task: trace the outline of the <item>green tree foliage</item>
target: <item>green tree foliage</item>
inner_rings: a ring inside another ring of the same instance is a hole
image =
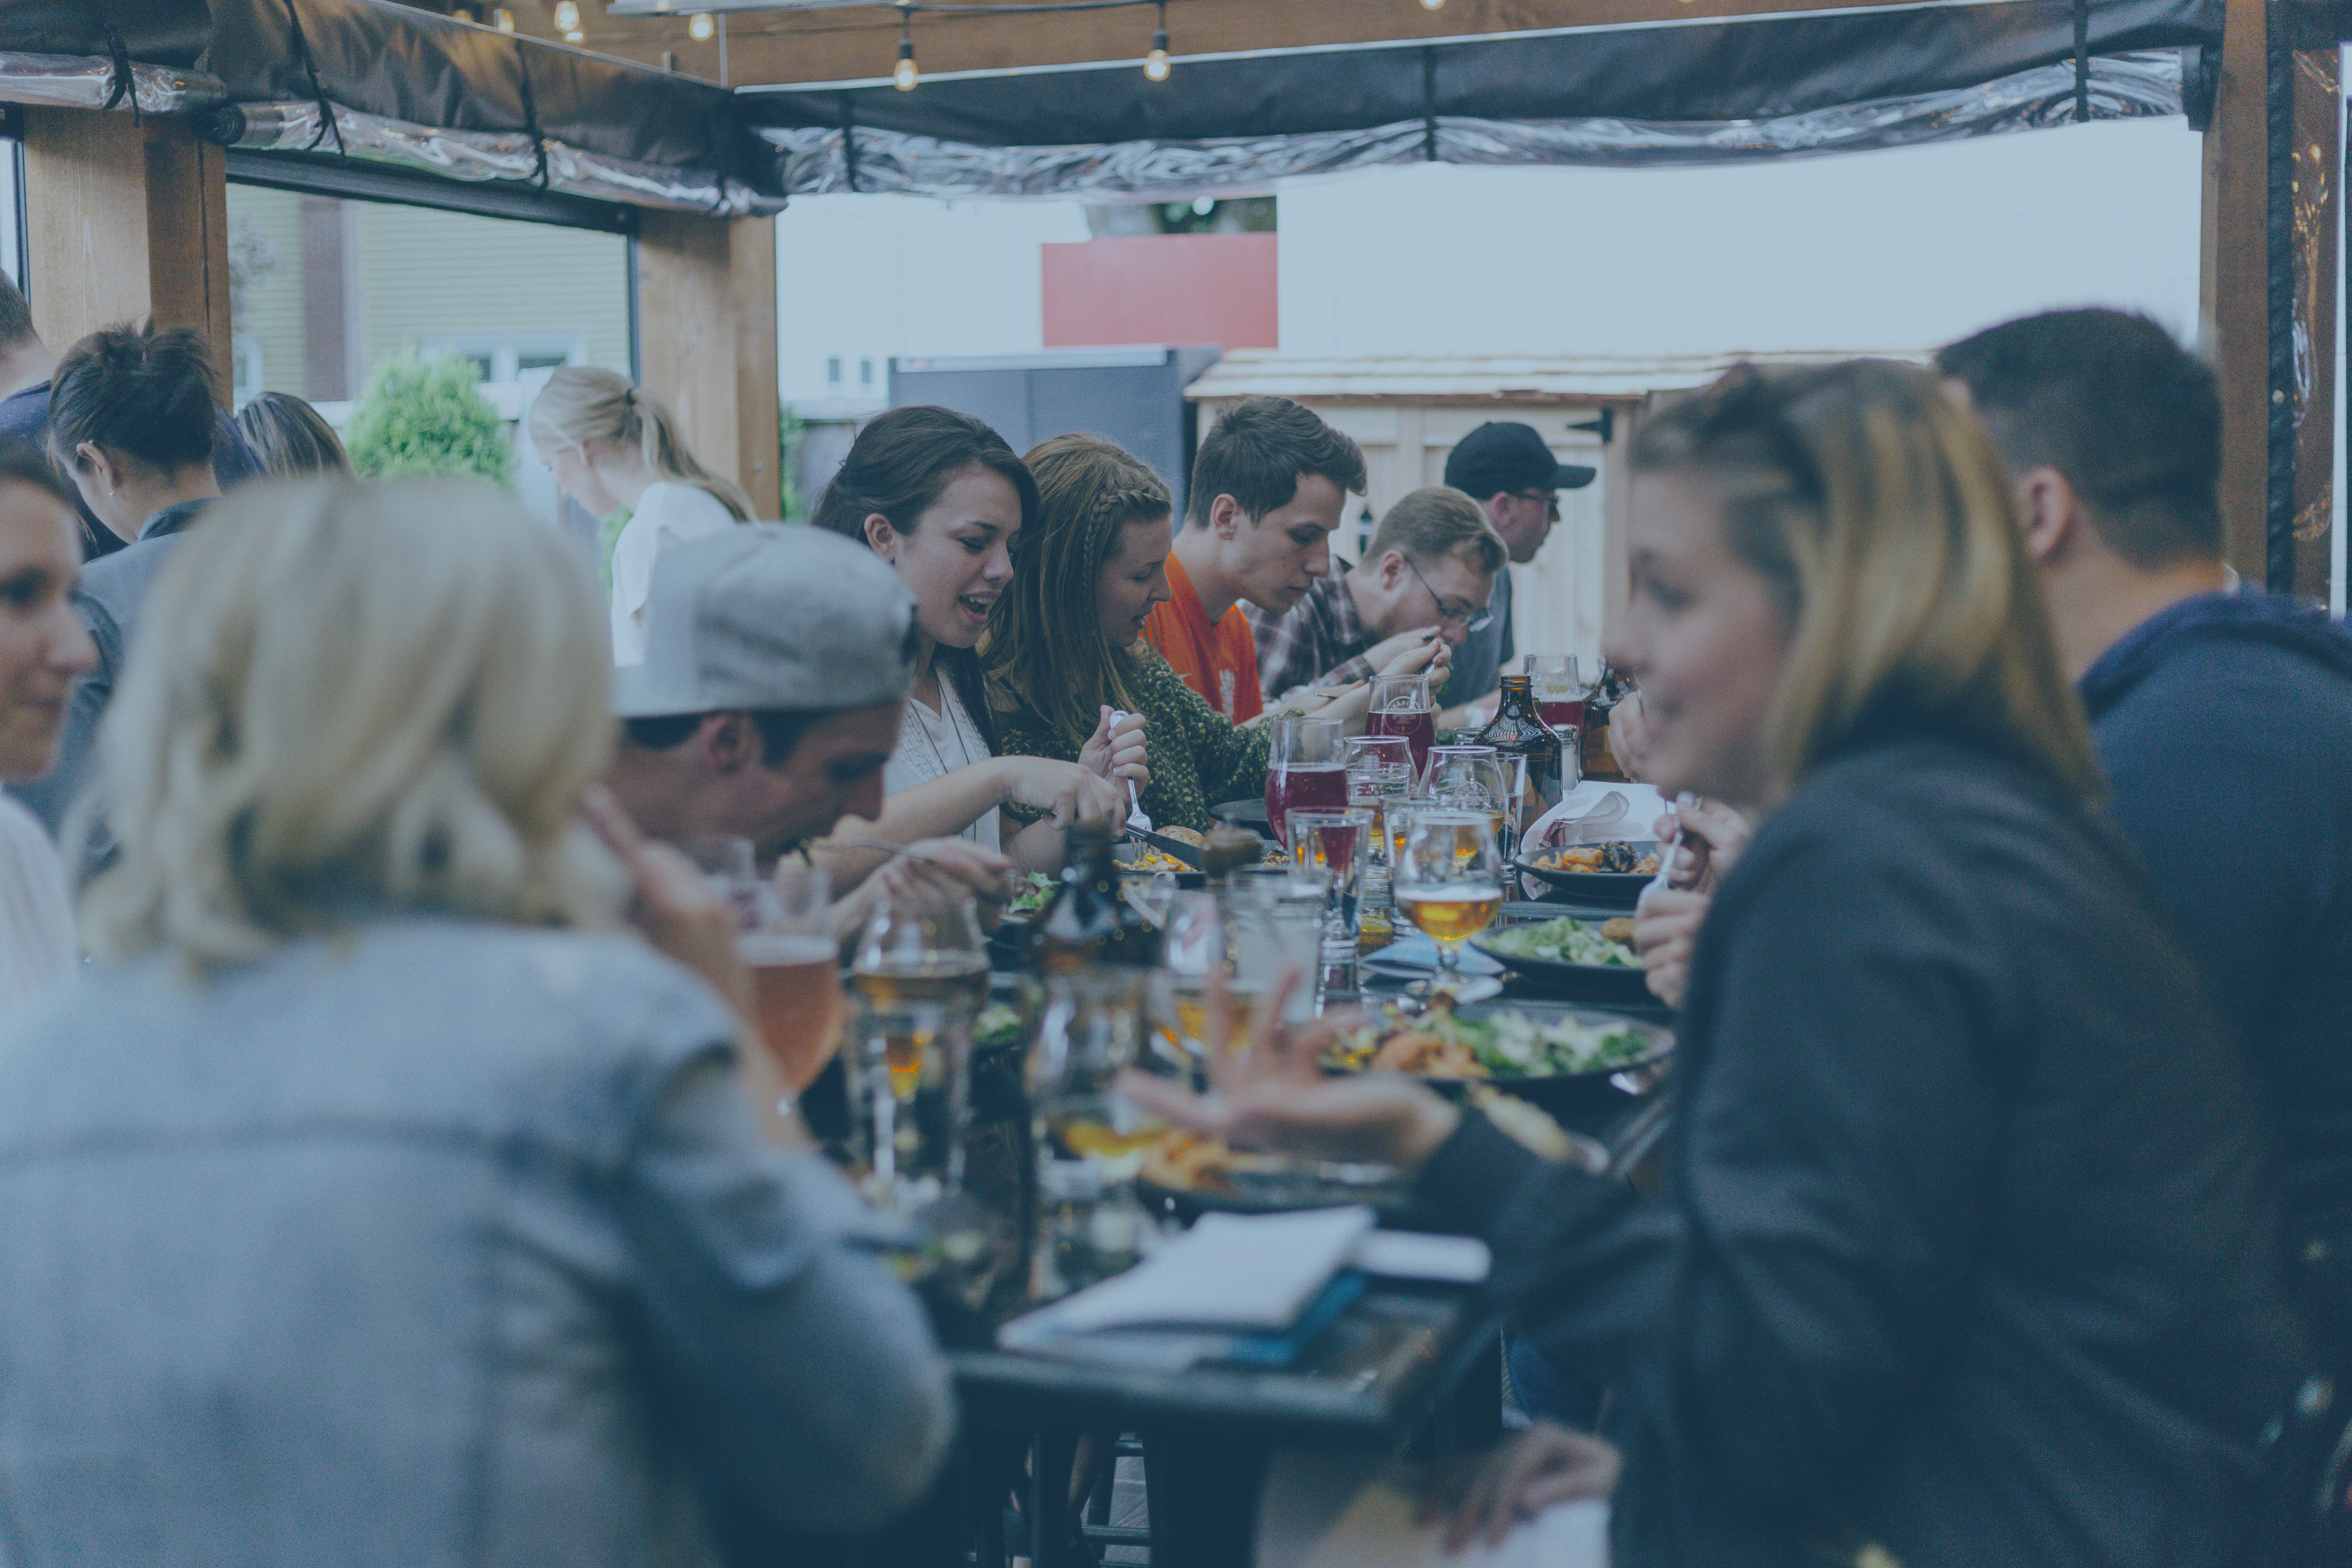
[[[357,473],[371,479],[418,474],[468,474],[510,489],[514,478],[510,436],[498,412],[478,390],[479,365],[461,356],[443,355],[427,363],[410,354],[386,361],[374,371],[346,434],[346,446]]]

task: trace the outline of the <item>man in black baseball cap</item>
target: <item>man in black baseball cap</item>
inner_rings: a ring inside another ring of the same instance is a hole
[[[1533,561],[1560,514],[1558,490],[1586,487],[1597,478],[1596,468],[1560,463],[1535,427],[1516,422],[1488,422],[1476,427],[1452,449],[1444,468],[1444,483],[1476,499],[1515,564]],[[1513,637],[1511,574],[1506,570],[1497,574],[1489,603],[1490,622],[1454,650],[1452,678],[1439,700],[1442,708],[1459,708],[1496,690],[1501,668],[1517,655]]]

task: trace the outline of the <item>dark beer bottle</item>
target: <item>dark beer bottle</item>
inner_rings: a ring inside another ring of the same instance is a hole
[[[1108,827],[1076,824],[1068,829],[1065,859],[1057,888],[1033,924],[1028,952],[1031,967],[1042,973],[1066,973],[1099,964],[1154,967],[1160,958],[1161,936],[1124,898],[1113,853],[1114,839]]]
[[[1495,746],[1499,756],[1521,758],[1524,784],[1517,826],[1522,830],[1562,798],[1563,765],[1559,734],[1542,721],[1529,675],[1503,675],[1499,707],[1493,721],[1476,735],[1477,743]]]

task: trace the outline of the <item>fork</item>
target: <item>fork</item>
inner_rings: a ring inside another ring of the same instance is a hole
[[[1130,777],[1125,780],[1130,801],[1130,810],[1125,826],[1132,832],[1148,834],[1153,831],[1153,820],[1141,809],[1134,780]],[[1129,716],[1126,711],[1114,710],[1111,715],[1111,723],[1114,728]]]

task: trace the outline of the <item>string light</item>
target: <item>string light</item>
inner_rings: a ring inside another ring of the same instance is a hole
[[[1423,8],[1433,12],[1442,9],[1446,0],[1420,0]]]
[[[574,0],[559,0],[553,10],[554,20],[558,29],[568,34],[579,30],[581,22],[579,8]]]
[[[902,32],[893,79],[896,89],[903,93],[917,89],[919,76],[911,34],[911,5],[901,5]]]
[[[715,28],[714,19],[709,12],[695,13],[689,20],[688,32],[690,37],[698,42],[707,42],[712,37]]]
[[[1165,0],[1161,0],[1159,8],[1159,23],[1144,67],[1144,73],[1148,79],[1156,82],[1166,80],[1170,74],[1169,37],[1167,30]]]
[[[492,14],[494,24],[498,30],[503,33],[512,34],[516,30],[514,18],[511,11],[504,7],[499,7]]]

